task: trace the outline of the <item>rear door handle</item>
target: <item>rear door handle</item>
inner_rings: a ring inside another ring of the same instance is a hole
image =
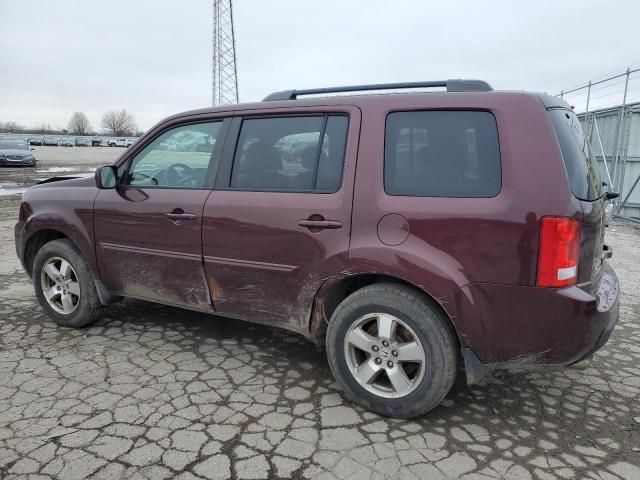
[[[343,224],[339,221],[333,220],[299,220],[298,225],[308,228],[313,229],[334,229],[341,228]]]
[[[189,213],[176,213],[170,212],[172,213],[165,213],[165,216],[170,219],[174,221],[193,220],[198,219],[197,215]]]

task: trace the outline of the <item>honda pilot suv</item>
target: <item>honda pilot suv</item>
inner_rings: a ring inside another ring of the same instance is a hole
[[[606,260],[613,253],[604,241],[604,202],[615,195],[607,191],[575,113],[562,100],[545,94],[494,91],[483,81],[453,80],[277,92],[258,103],[222,106],[178,114],[160,122],[111,165],[98,168],[94,178],[51,179],[26,191],[15,230],[17,253],[32,280],[42,309],[61,326],[82,327],[96,320],[108,305],[128,297],[286,328],[325,346],[330,368],[348,397],[379,414],[407,418],[427,412],[443,401],[463,365],[469,384],[480,381],[495,369],[570,365],[583,361],[606,343],[618,318],[618,279]],[[440,91],[319,97],[327,93],[440,86]]]

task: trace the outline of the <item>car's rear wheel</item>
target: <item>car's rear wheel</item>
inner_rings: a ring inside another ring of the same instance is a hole
[[[327,333],[327,352],[329,363],[334,375],[350,399],[379,414],[400,418],[410,418],[427,412],[437,406],[450,390],[456,378],[458,353],[456,336],[448,320],[437,305],[419,292],[405,286],[393,284],[377,284],[362,288],[345,299],[337,308],[331,318]]]
[[[102,312],[102,306],[97,294],[90,271],[88,266],[74,245],[66,238],[45,243],[36,254],[33,265],[33,283],[39,303],[45,311],[58,325],[72,327],[83,327],[95,321]]]

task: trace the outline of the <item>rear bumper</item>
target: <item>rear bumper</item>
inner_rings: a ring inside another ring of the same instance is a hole
[[[619,316],[619,302],[616,302],[615,307],[615,311],[611,311],[611,319],[609,323],[602,332],[599,337],[595,345],[581,358],[571,363],[570,365],[575,365],[589,359],[599,350],[607,343],[612,334],[614,329],[618,322]]]
[[[562,289],[481,284],[468,286],[440,300],[452,319],[460,337],[469,383],[475,383],[492,371],[497,369],[555,367],[571,365],[579,362],[590,356],[606,344],[617,322],[619,313],[619,285],[617,274],[605,260],[598,285],[591,288],[592,294],[576,286]]]

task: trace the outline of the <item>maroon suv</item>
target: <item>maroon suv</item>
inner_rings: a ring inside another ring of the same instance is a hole
[[[111,166],[99,167],[94,178],[52,179],[26,191],[15,230],[17,253],[33,282],[39,303],[59,325],[81,327],[95,320],[107,305],[125,296],[287,328],[326,346],[330,367],[349,398],[385,416],[412,417],[434,408],[447,394],[463,361],[469,383],[477,381],[496,368],[569,365],[586,359],[606,342],[618,318],[618,279],[606,260],[612,252],[604,243],[604,202],[616,194],[607,192],[575,114],[564,101],[544,94],[494,91],[483,81],[453,80],[442,82],[363,86],[279,92],[258,103],[203,109],[171,116],[154,127]],[[403,87],[445,87],[447,91],[319,98],[317,94]]]

